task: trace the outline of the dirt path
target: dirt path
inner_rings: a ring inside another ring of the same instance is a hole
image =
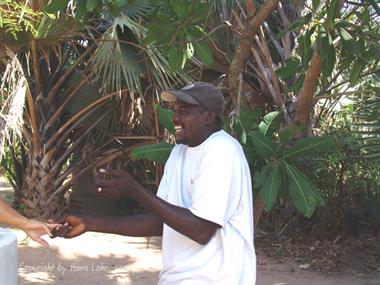
[[[106,285],[149,285],[156,284],[161,266],[161,238],[133,238],[108,234],[88,233],[76,238],[68,240],[60,238],[49,240],[50,247],[46,249],[41,247],[32,241],[28,242],[24,233],[19,230],[14,230],[18,237],[18,279],[19,285],[42,285],[46,284],[69,285],[95,285],[99,284]],[[358,275],[354,273],[347,273],[336,275],[328,275],[299,269],[299,265],[291,261],[278,258],[267,258],[258,248],[258,276],[257,285],[367,285],[380,285],[380,273],[368,275]],[[8,199],[12,196],[10,190],[0,177],[0,197]]]
[[[97,284],[112,285],[149,285],[157,283],[159,271],[161,267],[161,255],[160,238],[133,238],[108,234],[92,233],[87,233],[74,239],[68,240],[58,238],[50,241],[51,246],[47,249],[42,248],[32,241],[27,244],[20,244],[18,252],[19,256],[19,285],[44,284],[73,285]],[[329,285],[380,285],[380,275],[364,275],[360,276],[352,274],[330,275],[321,274],[299,269],[298,265],[292,262],[284,262],[283,260],[269,259],[258,253],[258,280],[257,285]],[[18,239],[22,241],[24,234],[18,230]]]

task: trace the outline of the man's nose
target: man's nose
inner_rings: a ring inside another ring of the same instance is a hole
[[[176,112],[175,111],[172,117],[172,122],[175,123],[179,123],[180,119],[178,113]]]

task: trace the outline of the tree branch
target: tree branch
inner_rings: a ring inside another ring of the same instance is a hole
[[[236,49],[235,54],[229,69],[228,76],[229,93],[233,103],[236,107],[237,99],[237,95],[239,80],[239,74],[244,71],[244,68],[246,61],[250,55],[250,50],[252,43],[251,39],[253,40],[259,29],[261,25],[268,17],[277,6],[280,0],[268,0],[263,5],[253,17],[248,17],[244,31],[244,35],[240,37],[240,42]]]
[[[295,122],[301,124],[306,124],[308,121],[310,113],[313,108],[314,104],[314,93],[316,89],[318,80],[321,73],[322,59],[318,53],[318,52],[314,50],[302,87],[298,99],[296,111]]]

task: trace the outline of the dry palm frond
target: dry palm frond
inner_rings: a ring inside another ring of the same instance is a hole
[[[18,59],[15,54],[8,50],[8,55],[11,60],[8,63],[2,79],[1,80],[1,97],[0,104],[1,102],[0,119],[0,160],[3,154],[5,141],[7,140],[11,141],[21,136],[21,132],[23,125],[23,113],[27,88],[29,88]]]

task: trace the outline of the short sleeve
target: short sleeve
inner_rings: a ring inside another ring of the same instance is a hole
[[[206,220],[213,222],[223,227],[229,220],[237,206],[240,194],[240,190],[238,187],[234,187],[235,173],[242,167],[239,164],[239,159],[236,159],[234,149],[225,149],[218,147],[209,150],[203,157],[199,167],[199,172],[194,184],[192,202],[189,210],[195,215]]]
[[[157,192],[157,196],[164,200],[167,200],[167,193],[168,191],[166,175],[163,175],[163,176],[160,182]]]
[[[176,155],[178,154],[178,146],[175,146],[170,154],[170,155],[166,163],[164,168],[164,172],[159,185],[156,195],[162,199],[166,201],[168,196],[169,186],[169,180],[173,177],[170,177],[169,173],[174,172],[169,169],[173,169],[174,165],[173,165],[176,159]]]

